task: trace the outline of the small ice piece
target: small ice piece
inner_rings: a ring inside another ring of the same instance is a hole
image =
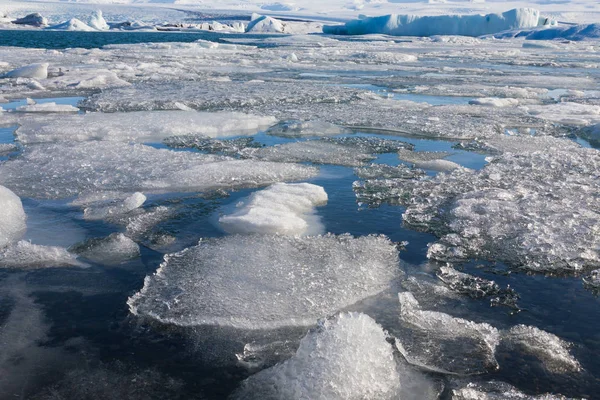
[[[536,396],[526,395],[514,387],[506,383],[497,381],[490,381],[492,382],[476,383],[472,382],[465,384],[461,387],[451,391],[451,400],[570,400],[562,395],[544,394]]]
[[[72,18],[67,21],[56,25],[50,26],[46,29],[56,30],[75,31],[95,31],[97,30],[89,26],[80,20],[76,18]]]
[[[498,365],[494,355],[495,351],[500,339],[500,335],[497,329],[485,323],[478,323],[460,318],[456,318],[441,312],[421,310],[419,303],[410,292],[399,293],[400,307],[400,318],[405,328],[395,344],[409,363],[427,370],[444,373],[465,375],[482,373],[497,369]]]
[[[48,20],[39,13],[33,13],[27,15],[24,17],[17,19],[11,22],[18,25],[28,25],[37,27],[48,26]]]
[[[519,99],[509,98],[478,98],[469,101],[469,104],[474,105],[493,107],[513,107],[519,105],[520,102]]]
[[[92,13],[92,14],[89,21],[89,26],[95,29],[100,30],[107,30],[110,28],[103,16],[103,14],[101,10],[97,10]]]
[[[66,104],[57,104],[54,102],[47,102],[49,103],[31,104],[17,107],[16,110],[18,112],[26,112],[33,113],[31,112],[42,113],[67,113],[80,112],[79,108]]]
[[[63,247],[36,245],[24,240],[0,250],[0,267],[5,268],[33,269],[38,268],[71,266],[84,267],[85,265],[78,261],[76,256],[70,253]]]
[[[521,351],[538,359],[544,368],[549,372],[555,374],[562,374],[580,372],[582,368],[579,362],[572,356],[568,350],[571,344],[563,340],[555,335],[542,330],[536,327],[523,325],[516,325],[509,330],[502,333],[502,344],[512,350]]]
[[[49,63],[37,63],[28,65],[7,72],[1,77],[6,78],[22,78],[45,79],[48,77],[48,69]]]
[[[233,395],[234,399],[296,400],[305,399],[333,400],[350,399],[375,399],[390,400],[400,398],[401,383],[391,346],[387,341],[387,334],[372,318],[364,314],[354,313],[342,313],[331,319],[322,321],[303,338],[295,355],[287,361],[260,372],[248,378]]]
[[[73,246],[68,250],[88,260],[105,265],[116,265],[136,258],[140,256],[140,249],[137,243],[121,233],[114,233],[106,237],[87,240],[83,243]]]
[[[445,152],[417,152],[404,149],[400,149],[398,152],[398,156],[401,160],[412,164],[416,167],[427,170],[440,171],[450,171],[461,167],[458,163],[442,159],[449,156],[452,154]]]
[[[331,123],[320,121],[310,121],[288,120],[273,126],[266,131],[266,133],[273,136],[288,137],[302,137],[325,136],[333,136],[348,133],[348,129]]]
[[[0,248],[2,248],[17,240],[22,237],[26,230],[26,215],[19,197],[6,187],[0,185]]]
[[[236,235],[202,241],[196,246],[175,254],[168,255],[155,274],[146,277],[143,288],[128,300],[129,308],[134,315],[150,318],[162,323],[184,326],[219,325],[251,330],[272,329],[288,326],[312,326],[317,319],[328,316],[345,307],[385,290],[400,275],[397,247],[385,236],[367,236],[356,238],[346,235],[329,235],[302,237],[259,235]]]
[[[281,21],[271,17],[257,14],[253,13],[251,17],[251,21],[246,28],[246,33],[284,33],[286,25]]]
[[[479,36],[495,33],[512,29],[533,28],[538,26],[540,18],[540,11],[530,8],[520,8],[507,11],[501,14],[473,15],[445,15],[433,16],[399,15],[395,14],[351,20],[344,25],[330,26],[323,26],[323,32],[327,34],[348,35],[383,34],[395,36],[429,36],[442,35]]]
[[[391,166],[383,164],[371,164],[367,166],[355,168],[354,172],[359,178],[368,180],[375,179],[413,179],[421,177],[425,174],[422,170],[411,168],[405,165],[401,164],[397,166]]]
[[[209,137],[220,137],[244,135],[252,135],[278,122],[274,117],[253,115],[235,112],[163,111],[161,112],[101,113],[89,113],[78,115],[49,116],[42,120],[23,120],[16,132],[18,139],[23,143],[36,143],[62,141],[77,141],[98,140],[127,142],[132,141],[140,142],[156,140],[161,140],[170,136],[191,135]]]
[[[146,196],[142,193],[136,192],[121,201],[114,201],[110,203],[97,206],[93,205],[84,209],[84,219],[89,220],[99,220],[119,216],[127,213],[142,206],[146,200]]]
[[[291,184],[279,183],[273,185],[266,189],[254,193],[237,205],[238,210],[231,214],[219,217],[219,224],[225,231],[231,234],[237,233],[244,234],[258,233],[267,234],[300,235],[320,233],[324,230],[317,216],[314,215],[314,207],[321,206],[327,203],[328,198],[324,189],[320,186],[307,183]]]

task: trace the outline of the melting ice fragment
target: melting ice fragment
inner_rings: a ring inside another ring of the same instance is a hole
[[[443,152],[417,152],[404,149],[400,149],[398,152],[398,157],[403,161],[411,163],[416,167],[428,170],[439,171],[450,171],[461,167],[460,165],[454,162],[442,159],[448,157],[451,153]]]
[[[188,152],[178,152],[141,145],[133,145],[118,143],[98,141],[92,142],[70,143],[67,147],[63,144],[46,144],[27,148],[21,157],[4,163],[0,166],[0,182],[12,186],[17,193],[36,198],[63,198],[76,195],[82,192],[101,191],[201,191],[261,186],[283,181],[290,181],[306,179],[316,175],[318,168],[294,164],[260,162],[249,160],[233,160],[229,158]]]
[[[9,268],[24,268],[26,269],[51,267],[74,266],[83,267],[85,265],[78,261],[76,256],[68,252],[65,248],[53,246],[48,246],[36,245],[23,240],[0,250],[0,267]]]
[[[26,232],[26,215],[19,197],[6,187],[0,185],[0,248],[4,247],[20,238]]]
[[[498,365],[494,354],[500,338],[498,330],[486,323],[477,323],[460,318],[456,318],[441,312],[422,310],[418,302],[410,292],[399,293],[400,307],[400,319],[404,326],[396,344],[399,350],[409,363],[427,370],[441,373],[466,375],[482,373],[497,369]]]
[[[365,314],[353,313],[342,313],[332,319],[322,321],[303,338],[296,353],[291,359],[255,374],[245,381],[233,396],[234,399],[261,399],[278,400],[299,399],[383,399],[400,399],[400,377],[395,363],[391,345],[387,341],[387,334],[374,320]]]
[[[97,220],[120,216],[138,208],[143,205],[146,200],[146,196],[139,192],[135,192],[121,201],[113,201],[107,204],[94,205],[84,208],[84,219],[91,220]]]
[[[570,344],[555,335],[532,326],[520,325],[516,325],[509,330],[502,333],[502,344],[511,350],[522,351],[538,359],[544,368],[548,371],[555,374],[561,374],[578,372],[582,369],[580,363],[570,354],[569,350]]]
[[[87,240],[83,243],[73,246],[69,250],[74,253],[91,261],[108,265],[116,265],[129,260],[139,257],[140,253],[140,248],[134,241],[121,233],[114,233],[106,237]]]
[[[254,235],[244,236],[237,235],[201,241],[198,245],[178,253],[165,256],[165,260],[154,275],[146,277],[144,287],[127,301],[133,314],[154,319],[162,323],[183,326],[220,325],[246,329],[266,329],[287,326],[311,326],[317,319],[330,315],[340,309],[386,289],[399,274],[397,249],[395,245],[383,236],[369,236],[354,238],[349,235],[334,236],[329,234],[324,236],[300,237]]]
[[[238,204],[238,210],[231,214],[222,216],[219,220],[220,226],[229,233],[235,233],[248,234],[252,233],[273,234],[296,235],[321,233],[322,227],[318,219],[314,214],[314,207],[326,204],[328,198],[324,189],[320,186],[307,183],[291,184],[279,183],[273,185],[266,189],[254,193],[247,199]]]

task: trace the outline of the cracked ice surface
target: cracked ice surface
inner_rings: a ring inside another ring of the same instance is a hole
[[[144,287],[127,301],[133,314],[154,319],[162,323],[182,326],[219,325],[250,329],[263,329],[290,326],[308,326],[340,309],[385,290],[399,274],[397,249],[387,238],[380,236],[364,236],[356,239],[348,235],[331,235],[307,237],[267,236],[258,235],[243,236],[236,235],[217,239],[202,240],[199,245],[168,256],[154,275],[146,277]]]
[[[318,170],[314,167],[291,164],[277,164],[247,160],[234,160],[224,157],[158,149],[142,145],[132,145],[109,142],[83,142],[79,143],[40,145],[28,148],[21,157],[0,165],[0,182],[11,188],[22,196],[38,198],[64,198],[76,195],[84,191],[203,191],[261,186],[282,181],[302,180],[315,176]]]
[[[237,399],[266,399],[270,400],[287,399],[364,399],[370,398],[385,399],[399,399],[401,382],[392,351],[392,347],[387,341],[387,334],[372,318],[364,314],[354,313],[342,313],[331,319],[322,321],[303,338],[296,353],[292,358],[254,375],[244,381],[232,398]]]

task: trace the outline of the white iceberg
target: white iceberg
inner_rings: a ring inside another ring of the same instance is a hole
[[[246,33],[284,33],[285,29],[285,24],[281,21],[271,17],[267,16],[261,15],[254,13],[251,18],[250,22],[246,28]]]
[[[77,31],[86,31],[88,32],[97,30],[93,28],[76,18],[72,18],[62,23],[50,26],[46,29],[54,30]]]
[[[235,235],[216,239],[202,240],[199,245],[167,256],[155,274],[146,277],[143,288],[128,300],[130,311],[136,315],[153,319],[164,324],[183,326],[217,325],[248,329],[273,329],[288,326],[311,326],[317,320],[389,288],[400,272],[398,266],[398,252],[394,244],[383,236],[368,236],[354,238],[349,235],[331,235],[304,237],[257,235]]]
[[[248,199],[244,200],[237,205],[238,209],[233,213],[219,218],[219,224],[226,232],[231,233],[249,234],[253,233],[295,235],[312,234],[322,233],[322,226],[314,213],[314,207],[326,204],[328,198],[324,189],[320,186],[307,183],[292,184],[278,183],[268,188],[254,193]]]
[[[90,18],[89,22],[89,26],[97,30],[106,30],[110,29],[110,28],[103,16],[103,14],[101,10],[96,10],[98,11],[93,12],[91,17]]]

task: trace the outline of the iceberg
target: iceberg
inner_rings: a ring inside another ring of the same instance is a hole
[[[46,29],[55,30],[78,31],[86,31],[88,32],[97,30],[89,26],[80,20],[76,18],[72,18],[60,24],[50,26]]]
[[[331,319],[322,321],[303,338],[295,355],[290,359],[249,377],[234,394],[233,399],[279,400],[322,399],[338,400],[347,399],[372,399],[391,400],[400,398],[401,380],[394,358],[391,345],[387,341],[387,334],[372,318],[364,314],[354,313],[342,313]]]
[[[19,197],[6,187],[0,185],[0,249],[19,239],[26,232],[26,215]]]
[[[14,24],[21,25],[26,25],[38,27],[48,26],[48,20],[39,13],[33,13],[25,16],[26,17],[19,18],[11,22]]]
[[[161,323],[187,327],[207,325],[226,326],[249,330],[272,329],[290,326],[311,326],[317,321],[359,301],[387,289],[399,275],[398,252],[394,244],[384,236],[367,236],[356,238],[346,235],[337,236],[329,234],[324,236],[308,236],[234,235],[221,238],[203,240],[196,246],[175,254],[167,255],[155,274],[146,277],[143,288],[128,300],[129,310],[135,315],[152,319]]]
[[[250,22],[246,28],[246,33],[285,33],[285,24],[281,21],[271,17],[267,16],[261,15],[254,13],[251,18]]]
[[[98,11],[93,12],[91,18],[90,16],[89,26],[97,30],[106,30],[110,29],[110,28],[103,16],[103,14],[101,10],[96,10]]]
[[[237,206],[237,210],[231,214],[220,217],[219,224],[226,232],[231,233],[249,234],[254,233],[271,234],[298,235],[322,233],[322,226],[314,213],[314,207],[326,204],[328,199],[326,192],[321,186],[306,183],[292,184],[278,183],[268,188],[254,193],[247,199],[240,202]]]
[[[395,14],[352,20],[344,25],[334,26],[324,26],[322,31],[326,34],[345,35],[385,34],[395,36],[419,36],[423,37],[440,35],[479,36],[496,33],[507,30],[525,28],[533,28],[538,26],[540,22],[540,11],[530,8],[520,8],[507,11],[501,14],[473,15],[449,15],[433,16],[399,15]]]

